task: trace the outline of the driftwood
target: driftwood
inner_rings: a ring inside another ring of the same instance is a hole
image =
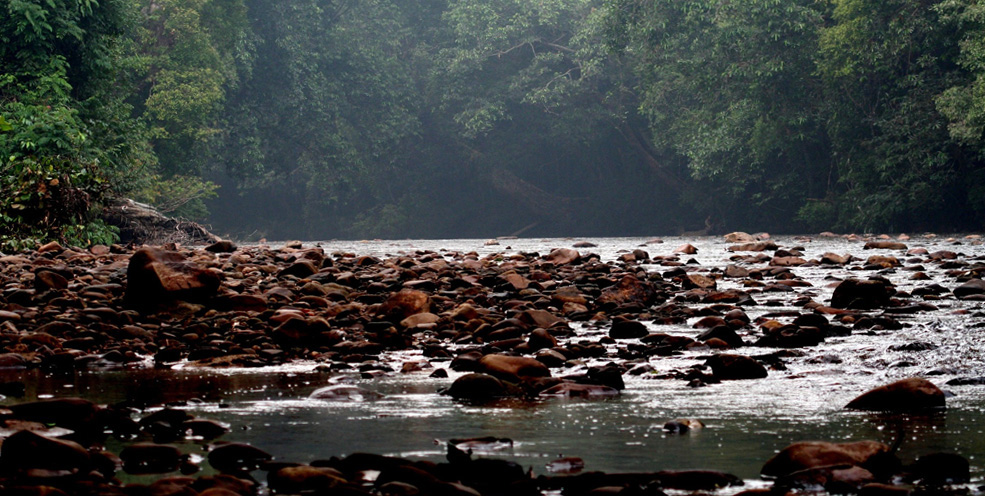
[[[188,245],[201,244],[212,244],[220,239],[198,223],[166,217],[151,206],[128,199],[118,199],[104,209],[101,216],[105,222],[119,228],[120,242],[126,244],[144,244],[159,245],[169,243],[175,243]]]

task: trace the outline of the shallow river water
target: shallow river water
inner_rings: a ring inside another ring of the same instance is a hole
[[[857,332],[804,350],[804,357],[785,359],[787,370],[771,370],[768,378],[689,388],[685,381],[652,379],[653,374],[625,375],[626,389],[620,397],[599,400],[557,399],[483,407],[464,405],[436,393],[460,374],[450,371],[450,378],[429,378],[430,370],[408,374],[393,373],[379,379],[357,379],[357,384],[385,395],[380,401],[332,402],[306,399],[312,391],[329,383],[331,373],[315,371],[316,363],[300,363],[274,368],[235,370],[201,370],[180,366],[174,371],[142,370],[91,372],[51,376],[35,371],[1,373],[0,380],[25,380],[28,400],[41,397],[78,395],[106,403],[137,398],[152,402],[192,400],[185,407],[197,416],[220,420],[233,429],[222,439],[252,443],[281,460],[307,462],[361,451],[442,462],[447,439],[486,436],[510,438],[515,444],[481,455],[509,458],[542,475],[547,463],[561,455],[584,458],[586,469],[617,472],[702,468],[724,470],[747,480],[747,487],[759,485],[759,469],[770,456],[792,442],[808,440],[849,441],[872,439],[891,444],[904,435],[899,454],[904,464],[932,451],[958,452],[972,461],[972,489],[985,484],[985,385],[951,386],[944,384],[954,378],[985,376],[985,312],[980,303],[959,301],[949,294],[934,302],[940,310],[896,317],[908,326],[898,331]],[[339,250],[383,257],[421,249],[489,253],[546,252],[555,247],[571,247],[575,241],[589,241],[599,246],[578,251],[599,254],[606,262],[649,241],[645,238],[608,238],[600,239],[514,239],[489,247],[481,240],[321,242],[327,254]],[[843,410],[843,405],[866,390],[904,377],[925,376],[950,394],[945,411],[916,415],[890,415]],[[664,242],[643,247],[651,255],[667,255],[687,241],[699,248],[695,258],[703,268],[726,267],[732,254],[722,238],[664,238]],[[862,249],[862,242],[827,238],[810,239],[781,237],[773,239],[783,248],[802,247],[805,259],[817,259],[824,251],[863,257],[878,253],[903,257],[900,252]],[[797,291],[827,305],[836,278],[872,276],[857,263],[845,268],[792,268],[814,285]],[[932,262],[921,262],[931,281],[910,281],[911,271],[900,269],[884,274],[902,291],[936,282],[952,290],[957,284]],[[966,260],[985,257],[985,249],[966,240],[914,237],[907,246],[961,252]],[[766,293],[754,296],[761,305],[744,308],[753,319],[765,313],[790,310],[796,293]],[[707,350],[649,359],[658,372],[703,363]],[[663,423],[674,418],[699,418],[707,427],[686,435],[665,435]],[[691,336],[700,332],[686,325],[649,325],[652,331]],[[398,371],[402,362],[421,358],[419,354],[407,352],[386,356],[385,362]],[[892,347],[917,342],[934,345],[926,351],[893,351]],[[579,334],[593,339],[608,330],[573,325]],[[776,350],[745,347],[738,352],[757,356]],[[721,280],[718,288],[736,287],[738,280]],[[448,362],[432,361],[434,368],[447,367]],[[646,269],[663,272],[668,268],[654,265]],[[554,373],[576,373],[577,368]]]

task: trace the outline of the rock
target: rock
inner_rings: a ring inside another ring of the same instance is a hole
[[[731,243],[753,243],[757,241],[756,237],[744,232],[732,232],[724,235],[724,241]]]
[[[335,469],[327,467],[314,467],[307,465],[284,467],[270,473],[267,478],[270,489],[278,494],[295,494],[308,492],[321,493],[330,491],[334,488],[347,482],[342,473]]]
[[[551,349],[557,347],[558,343],[557,339],[546,330],[541,328],[538,328],[531,332],[528,338],[527,344],[529,348],[529,352],[534,352],[545,349]]]
[[[538,394],[542,397],[601,397],[618,396],[620,393],[618,389],[604,385],[588,384],[582,384],[570,382],[563,382],[545,389]]]
[[[184,458],[184,456],[178,448],[172,445],[167,445],[147,443],[135,443],[124,448],[120,453],[120,458],[123,463],[123,470],[129,474],[157,474],[177,471]]]
[[[507,397],[512,395],[513,391],[497,378],[487,374],[479,373],[470,373],[462,376],[455,380],[447,392],[453,399],[482,402]]]
[[[940,408],[945,407],[945,395],[939,388],[929,381],[921,378],[908,378],[873,389],[852,400],[846,407],[847,409],[885,411],[908,411],[932,408]]]
[[[899,463],[888,445],[874,441],[862,441],[847,443],[836,443],[817,441],[795,443],[785,448],[779,453],[766,462],[761,471],[761,475],[772,478],[787,476],[795,472],[813,468],[838,465],[856,465],[878,474],[893,470]]]
[[[131,306],[143,307],[156,305],[164,301],[180,300],[194,302],[202,302],[215,296],[221,283],[221,275],[187,260],[181,253],[150,247],[142,247],[131,256],[127,270],[127,286],[124,300]]]
[[[309,395],[309,398],[330,401],[356,401],[375,400],[383,398],[382,394],[353,385],[341,384],[324,387],[316,390]]]
[[[533,327],[537,327],[546,329],[559,322],[563,322],[563,319],[545,310],[532,309],[521,312],[518,317],[520,321]]]
[[[228,427],[216,421],[205,419],[190,419],[181,423],[180,427],[185,434],[190,437],[211,440],[220,437],[229,431]]]
[[[231,241],[227,240],[220,240],[204,248],[206,252],[207,251],[214,253],[230,253],[235,252],[238,248],[236,244]]]
[[[903,243],[896,242],[890,241],[871,241],[864,244],[864,249],[876,249],[899,250],[906,250],[908,246]]]
[[[766,334],[756,342],[756,346],[766,347],[787,348],[795,348],[811,346],[815,346],[824,341],[825,334],[822,330],[816,327],[803,327],[795,325],[785,325],[777,328],[766,330]]]
[[[844,255],[840,255],[830,252],[825,252],[820,258],[820,263],[824,264],[841,265],[845,265],[852,260],[852,256],[848,254]]]
[[[565,265],[574,263],[580,260],[580,255],[576,250],[565,248],[559,248],[553,250],[543,258],[547,261],[553,263],[556,265]]]
[[[102,426],[98,419],[100,408],[90,401],[80,398],[57,398],[17,404],[5,407],[11,411],[13,418],[38,422],[46,424],[52,424],[70,429],[77,432],[102,432]]]
[[[648,335],[649,331],[645,324],[637,321],[625,320],[615,320],[613,323],[608,335],[614,339],[635,339],[644,337]]]
[[[697,254],[698,251],[697,248],[690,244],[685,244],[676,248],[673,252],[674,253],[684,254],[691,255]]]
[[[440,317],[439,316],[429,312],[424,312],[412,315],[400,321],[400,325],[405,328],[409,329],[417,327],[421,325],[433,324],[439,321]]]
[[[754,359],[743,355],[719,354],[708,359],[706,363],[711,366],[714,376],[720,380],[735,380],[764,378],[768,376],[768,373],[764,366]]]
[[[831,302],[831,307],[841,309],[872,309],[888,306],[890,297],[890,292],[885,282],[878,280],[860,280],[852,278],[842,281],[834,290]]]
[[[985,294],[985,280],[974,278],[976,279],[971,279],[957,287],[952,291],[956,298],[964,298],[969,296]]]
[[[34,284],[35,291],[40,292],[51,290],[62,290],[67,288],[69,283],[68,279],[64,276],[54,271],[41,269],[35,273]]]
[[[717,285],[715,280],[707,276],[700,274],[695,274],[691,273],[684,276],[682,280],[683,286],[686,289],[716,289]]]
[[[743,251],[752,252],[760,252],[770,250],[777,250],[778,248],[777,243],[770,241],[761,241],[759,242],[749,242],[728,247],[727,250],[731,252]]]
[[[391,295],[380,307],[378,311],[378,315],[392,322],[397,323],[413,315],[430,311],[430,298],[427,293],[421,291],[405,289]]]
[[[86,473],[90,468],[90,457],[87,450],[76,442],[48,438],[27,430],[22,430],[6,438],[0,447],[0,466],[5,471],[24,471],[37,469],[61,473]]]
[[[703,429],[704,425],[701,421],[694,419],[677,419],[666,422],[663,427],[663,430],[668,433],[675,434],[682,434]]]
[[[488,374],[509,382],[519,382],[525,379],[551,376],[549,368],[539,361],[533,358],[492,354],[483,356],[479,361],[477,371]]]
[[[618,304],[634,303],[643,306],[649,305],[652,301],[655,295],[652,287],[647,283],[642,282],[635,276],[627,275],[621,279],[619,283],[603,290],[601,294],[597,299],[598,304]]]
[[[212,449],[208,455],[208,461],[211,466],[220,472],[233,473],[247,472],[257,469],[261,463],[271,460],[272,456],[268,453],[260,449],[244,443],[229,443],[219,445]]]

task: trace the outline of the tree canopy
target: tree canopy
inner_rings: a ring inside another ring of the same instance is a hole
[[[299,0],[9,0],[0,16],[0,242],[14,247],[55,238],[81,244],[112,241],[113,229],[98,220],[99,208],[114,197],[128,196],[154,204],[167,213],[209,223],[219,234],[242,239],[489,236],[509,234],[566,235],[672,234],[696,229],[801,232],[809,230],[978,230],[985,212],[985,10],[972,0]]]

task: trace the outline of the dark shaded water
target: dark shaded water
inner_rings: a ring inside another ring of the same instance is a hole
[[[621,397],[598,400],[546,400],[530,403],[483,407],[461,405],[435,392],[451,384],[457,373],[446,379],[429,379],[430,369],[405,375],[396,372],[379,379],[355,379],[359,385],[386,395],[379,401],[335,402],[306,399],[312,391],[330,383],[331,373],[315,371],[316,363],[301,363],[277,368],[228,371],[190,369],[87,372],[66,376],[43,376],[37,371],[0,373],[2,380],[23,379],[28,385],[28,398],[77,395],[107,403],[129,399],[155,403],[193,400],[185,406],[195,415],[227,422],[233,430],[222,439],[252,443],[282,460],[305,462],[361,451],[440,461],[445,455],[444,440],[489,435],[514,439],[514,446],[489,454],[513,459],[537,473],[545,473],[545,464],[559,455],[582,457],[588,470],[619,471],[707,468],[732,472],[755,486],[761,464],[778,450],[797,440],[851,441],[871,438],[889,443],[905,435],[899,453],[904,462],[934,451],[958,452],[972,461],[973,487],[985,483],[985,386],[944,386],[952,378],[985,376],[985,320],[979,303],[958,301],[949,296],[934,303],[940,310],[899,318],[909,325],[900,331],[861,332],[803,350],[805,357],[788,359],[786,371],[772,371],[767,379],[731,382],[694,389],[679,380],[653,380],[650,375],[625,377],[628,386]],[[952,394],[947,410],[924,415],[889,415],[846,411],[841,408],[855,396],[878,385],[911,376],[925,376]],[[499,246],[486,246],[479,240],[411,241],[360,243],[322,243],[327,253],[338,250],[381,256],[419,249],[491,252],[547,252],[554,247],[571,247],[573,240],[503,240]],[[645,248],[652,255],[667,255],[686,240],[700,249],[694,258],[704,267],[724,267],[732,254],[725,251],[726,243],[718,238],[682,240],[669,238]],[[849,268],[793,268],[814,285],[798,291],[826,304],[830,299],[832,281],[824,278],[864,277],[873,273]],[[862,243],[835,239],[806,241],[783,238],[775,240],[783,247],[801,246],[808,260],[828,251],[865,257],[877,251],[862,251]],[[931,263],[923,263],[931,281],[909,281],[911,271],[884,272],[902,291],[936,282],[950,289],[957,284]],[[983,247],[936,238],[909,241],[908,246],[961,252],[968,259],[985,255]],[[582,250],[612,261],[621,251],[639,247],[646,239],[590,239],[599,247]],[[652,357],[650,363],[660,372],[703,362],[707,352],[689,352],[677,357]],[[746,307],[751,317],[787,309],[795,293],[756,294],[760,304],[773,300],[775,306]],[[707,428],[687,435],[665,435],[662,424],[673,418],[700,418]],[[388,355],[383,361],[398,371],[403,362],[421,359],[419,352]],[[651,327],[655,331],[692,336],[699,332],[688,325]],[[919,352],[893,351],[891,346],[915,342],[931,343],[935,348]],[[597,338],[605,329],[578,328],[579,338]],[[740,353],[767,354],[769,349],[743,348]],[[738,281],[719,281],[720,289],[736,286]],[[448,362],[432,362],[433,367],[446,367]],[[557,374],[577,373],[575,368]]]

